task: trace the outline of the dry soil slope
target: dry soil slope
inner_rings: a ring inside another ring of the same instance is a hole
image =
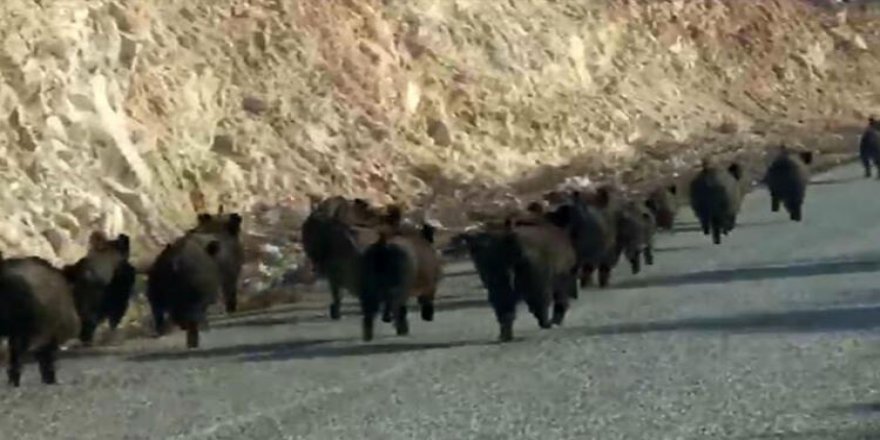
[[[851,12],[848,24],[796,0],[649,1],[517,0],[506,2],[476,0],[346,1],[306,0],[243,1],[189,0],[138,1],[4,0],[0,6],[0,186],[0,247],[8,253],[29,252],[65,261],[78,255],[89,229],[125,230],[141,238],[141,246],[163,241],[193,219],[193,210],[222,204],[246,210],[255,202],[303,203],[306,193],[358,193],[380,200],[389,192],[407,200],[448,182],[476,181],[491,185],[513,179],[534,166],[559,164],[584,155],[614,166],[624,166],[655,142],[687,142],[731,126],[746,134],[756,125],[802,121],[853,122],[878,109],[878,55],[866,26]]]

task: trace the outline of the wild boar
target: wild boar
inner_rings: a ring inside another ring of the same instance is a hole
[[[190,232],[163,249],[149,270],[147,288],[147,297],[150,304],[157,336],[163,336],[166,331],[166,316],[187,333],[187,348],[195,348],[199,347],[199,325],[207,321],[207,308],[217,301],[226,279],[216,259],[221,250],[222,245],[215,235]]]
[[[488,300],[494,311],[500,328],[499,340],[505,342],[513,339],[513,324],[516,314],[516,307],[520,300],[524,300],[541,329],[550,328],[553,324],[561,325],[569,305],[569,300],[577,289],[577,258],[572,239],[573,217],[577,215],[571,205],[564,205],[549,213],[547,223],[531,225],[516,225],[508,221],[505,229],[492,229],[467,233],[462,235],[482,283],[488,292]],[[553,302],[553,316],[549,317],[548,308]]]
[[[234,313],[237,309],[238,283],[244,260],[244,251],[241,239],[242,216],[236,212],[224,214],[222,205],[217,215],[202,213],[197,216],[198,224],[189,233],[208,234],[218,241],[219,247],[214,257],[219,267],[221,275],[221,283],[225,309],[227,313]]]
[[[331,319],[336,320],[341,318],[342,288],[353,294],[357,294],[357,285],[359,274],[359,266],[357,262],[364,248],[374,242],[379,236],[371,228],[378,226],[384,220],[377,210],[361,199],[350,201],[340,196],[335,196],[313,205],[313,209],[302,226],[301,237],[305,253],[318,275],[327,278],[332,296],[329,312]]]
[[[742,197],[741,180],[743,176],[741,166],[734,161],[726,170],[720,168],[707,158],[702,161],[702,168],[690,183],[690,203],[694,213],[698,219],[705,235],[712,234],[713,243],[720,244],[722,234],[726,234],[735,228]]]
[[[678,209],[677,190],[677,186],[673,184],[658,188],[651,192],[646,200],[645,204],[652,212],[654,216],[657,228],[665,230],[672,231],[674,226],[675,217]]]
[[[778,212],[780,208],[780,203],[784,206],[791,220],[799,222],[802,220],[802,209],[810,176],[809,166],[812,162],[812,153],[807,151],[794,154],[783,145],[779,153],[769,166],[764,179],[770,192],[772,212]]]
[[[866,178],[871,177],[871,164],[878,170],[877,177],[880,178],[880,122],[872,117],[868,119],[868,123],[860,138],[859,151],[859,156],[864,168],[864,173]]]
[[[593,193],[584,194],[578,191],[572,193],[572,206],[574,210],[571,219],[570,232],[577,255],[580,272],[580,287],[585,287],[591,283],[592,272],[598,268],[599,274],[599,287],[607,287],[610,282],[611,272],[619,260],[620,249],[617,245],[617,234],[618,218],[622,203],[616,190],[610,185],[599,186]]]
[[[72,286],[78,313],[81,319],[81,330],[80,339],[86,345],[91,345],[95,330],[106,318],[109,322],[110,328],[115,329],[127,311],[135,280],[135,268],[129,263],[130,247],[130,238],[125,234],[119,234],[115,240],[108,240],[101,232],[91,234],[88,253],[74,264],[65,266],[62,270]]]
[[[23,356],[30,352],[34,353],[39,365],[42,382],[46,384],[56,384],[55,362],[59,346],[69,340],[77,337],[80,333],[81,324],[71,287],[63,272],[45,260],[35,257],[4,259],[0,256],[0,318],[0,338],[6,338],[8,347],[8,381],[12,386],[19,387],[21,378]]]
[[[381,306],[385,306],[386,313],[382,320],[389,322],[393,316],[397,335],[406,335],[410,332],[407,316],[407,300],[411,297],[417,297],[420,306],[421,318],[425,321],[432,321],[434,316],[434,301],[442,270],[439,256],[433,246],[434,230],[432,226],[424,224],[419,235],[409,234],[386,230],[381,231],[378,240],[366,248],[363,254],[361,265],[362,276],[359,296],[363,317],[363,340],[368,341],[373,339],[375,317]]]
[[[632,201],[627,203],[621,210],[618,219],[617,245],[619,249],[629,262],[633,274],[638,274],[641,269],[641,262],[642,256],[646,265],[653,265],[653,239],[655,232],[655,220],[652,212],[643,204]]]

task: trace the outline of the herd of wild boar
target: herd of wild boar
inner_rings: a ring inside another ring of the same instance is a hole
[[[653,243],[656,230],[673,230],[679,201],[679,187],[667,182],[641,198],[626,197],[610,184],[587,189],[549,192],[522,211],[454,236],[443,253],[465,253],[470,255],[498,322],[500,341],[512,341],[517,305],[523,300],[541,329],[563,324],[571,299],[577,299],[579,289],[591,285],[596,271],[598,287],[607,287],[622,255],[634,275],[654,261]],[[363,200],[337,196],[315,201],[301,231],[304,250],[316,274],[327,279],[332,296],[329,313],[331,319],[340,320],[343,289],[359,299],[362,313],[362,337],[366,342],[373,339],[376,316],[381,313],[382,322],[393,323],[397,335],[408,335],[407,302],[415,296],[424,322],[434,320],[434,303],[442,273],[441,252],[435,244],[435,229],[427,223],[416,225],[405,220],[400,206],[375,207]],[[74,338],[90,346],[97,327],[105,321],[114,330],[125,314],[134,290],[136,271],[129,261],[131,239],[122,233],[113,240],[98,232],[91,234],[87,254],[73,264],[58,268],[38,257],[4,258],[0,253],[0,336],[8,345],[8,383],[19,386],[24,356],[34,355],[44,384],[56,383],[55,360],[60,345]],[[221,298],[228,314],[236,311],[238,282],[244,258],[241,239],[242,217],[237,213],[222,213],[197,215],[197,225],[163,248],[148,271],[146,292],[157,337],[166,333],[171,323],[185,331],[187,348],[199,347],[199,331],[207,327],[207,309]],[[716,245],[736,227],[739,210],[747,185],[741,165],[736,162],[724,165],[705,158],[687,188],[690,205],[703,231]],[[782,145],[762,178],[770,193],[773,213],[784,207],[792,221],[801,221],[812,155],[809,151],[794,152]],[[880,123],[872,118],[861,137],[859,155],[869,178],[872,164],[880,176]]]

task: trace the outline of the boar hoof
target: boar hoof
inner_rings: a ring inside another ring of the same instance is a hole
[[[563,307],[559,306],[555,306],[552,321],[553,325],[561,326],[564,320],[565,315],[566,311]]]
[[[363,341],[368,342],[373,340],[374,336],[374,329],[372,323],[366,323],[366,321],[363,325],[362,330],[362,335]]]
[[[409,334],[409,327],[408,322],[404,321],[399,323],[396,326],[396,334],[399,336],[405,336]]]
[[[11,386],[16,387],[20,387],[20,382],[21,374],[22,373],[18,372],[9,371],[8,374],[8,381]]]
[[[329,309],[330,316],[332,320],[337,320],[341,319],[341,310],[340,304],[335,303],[330,305],[330,311]]]
[[[513,334],[512,323],[504,323],[506,324],[501,324],[500,329],[499,342],[509,342],[513,340]]]
[[[434,313],[434,306],[432,302],[427,301],[422,304],[420,309],[421,315],[422,320],[427,321],[433,321]]]
[[[193,325],[187,329],[186,338],[186,344],[187,348],[192,349],[198,348],[199,344],[199,334],[197,325]]]

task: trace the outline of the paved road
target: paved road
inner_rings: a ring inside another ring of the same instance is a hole
[[[282,311],[215,323],[199,352],[185,352],[179,333],[160,340],[134,341],[113,355],[66,357],[60,365],[61,386],[40,386],[36,367],[28,366],[21,389],[1,388],[0,439],[419,439],[839,439],[880,438],[880,284],[880,182],[857,179],[861,170],[853,165],[814,178],[827,183],[811,187],[803,225],[790,223],[783,214],[772,215],[763,189],[746,199],[740,227],[718,248],[691,227],[660,240],[657,264],[635,278],[618,269],[616,289],[582,293],[564,328],[541,332],[523,309],[516,326],[518,340],[505,346],[494,343],[498,330],[476,279],[462,267],[444,282],[446,301],[433,324],[414,320],[410,338],[396,338],[390,326],[382,325],[378,339],[369,345],[359,341],[359,319],[350,313],[340,322],[328,322],[322,310]]]

